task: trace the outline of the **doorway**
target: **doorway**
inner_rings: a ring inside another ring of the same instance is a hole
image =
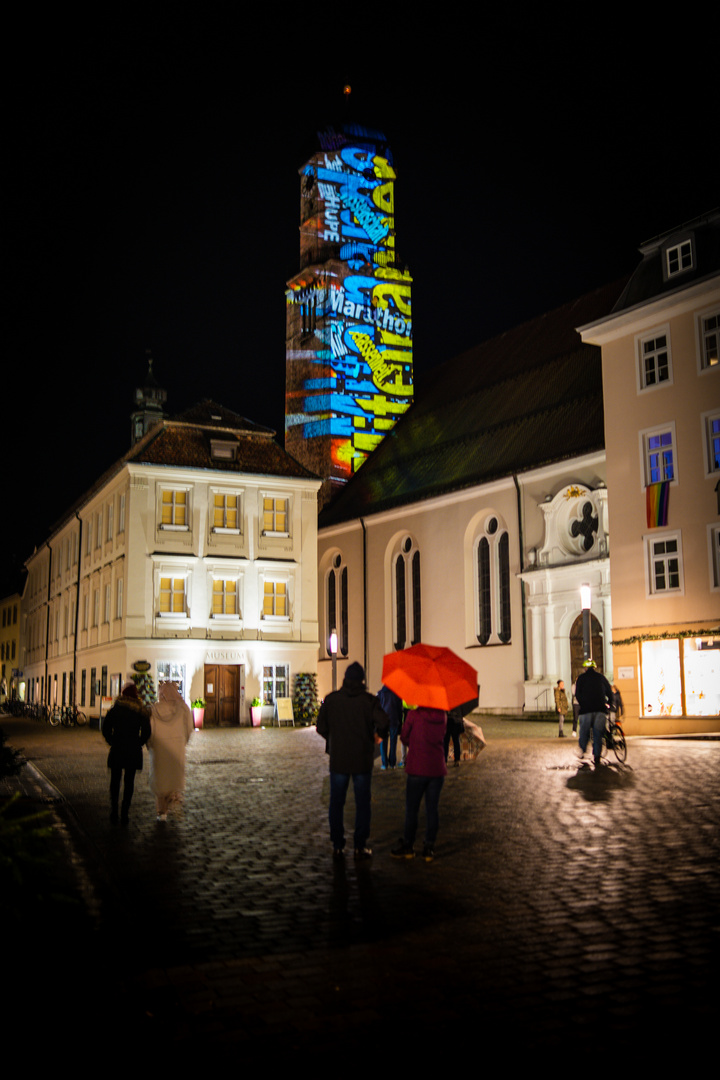
[[[244,714],[244,665],[235,665],[205,664],[204,669],[204,696],[206,702],[204,720],[204,725],[221,727],[240,726],[241,718]]]
[[[581,613],[573,623],[570,633],[571,673],[571,680],[573,684],[583,669],[583,636],[582,625],[583,617]],[[598,672],[604,672],[604,661],[603,632],[599,622],[595,616],[591,614],[591,657],[596,662]]]

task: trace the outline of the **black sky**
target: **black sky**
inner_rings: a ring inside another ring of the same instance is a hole
[[[453,23],[444,31],[393,15],[391,25],[305,13],[314,22],[282,27],[279,11],[248,26],[238,6],[214,5],[206,15],[178,16],[172,6],[148,4],[139,17],[100,15],[95,23],[58,16],[56,24],[19,28],[6,74],[5,353],[1,383],[6,460],[1,564],[25,559],[70,502],[127,449],[133,390],[145,374],[145,350],[151,350],[173,414],[207,396],[283,434],[285,283],[298,266],[299,167],[315,148],[315,132],[343,113],[342,83],[351,83],[350,116],[385,131],[395,154],[397,246],[413,277],[414,343],[417,386],[429,368],[479,341],[633,270],[640,242],[717,205],[716,84],[707,67],[684,81],[662,64],[652,39],[616,41],[614,28],[577,35],[545,16],[485,19],[481,32]]]

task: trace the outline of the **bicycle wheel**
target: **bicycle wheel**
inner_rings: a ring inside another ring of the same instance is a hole
[[[75,721],[78,726],[85,726],[88,721],[87,715],[81,711],[77,711],[75,715]]]
[[[56,707],[54,708],[50,708],[48,715],[48,721],[51,726],[59,726],[61,722],[61,714],[59,709]]]
[[[612,736],[613,748],[618,761],[621,763],[625,762],[627,755],[627,748],[624,734],[621,729],[614,725],[612,732]]]

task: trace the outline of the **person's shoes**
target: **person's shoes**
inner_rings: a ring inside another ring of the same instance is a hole
[[[333,848],[333,860],[338,861],[343,860],[344,856],[344,848]]]
[[[387,771],[387,766],[385,765],[381,765],[381,771]]]
[[[453,767],[455,768],[459,768],[460,762],[459,760],[455,760],[453,763]]]
[[[431,844],[425,843],[423,850],[423,858],[426,863],[431,863],[434,859],[434,850]]]
[[[559,738],[564,738],[565,736],[563,732],[561,730],[558,735]]]
[[[601,761],[600,757],[595,757],[594,760],[594,766],[596,769],[600,767]]]
[[[366,846],[362,848],[355,848],[354,853],[354,857],[356,861],[362,861],[370,859],[372,856],[372,850]]]
[[[166,822],[167,820],[167,814],[165,813],[158,813],[157,816],[157,821],[160,822]]]
[[[415,856],[414,848],[401,839],[395,847],[390,851],[393,858],[413,859]]]

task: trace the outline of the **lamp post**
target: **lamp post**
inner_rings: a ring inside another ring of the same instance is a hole
[[[337,647],[338,643],[337,632],[335,628],[333,628],[330,637],[330,647],[332,659],[332,687],[333,693],[337,688]]]
[[[582,626],[583,634],[583,660],[584,662],[592,658],[591,629],[590,613],[591,603],[591,589],[589,584],[583,584],[580,589],[583,618]]]

